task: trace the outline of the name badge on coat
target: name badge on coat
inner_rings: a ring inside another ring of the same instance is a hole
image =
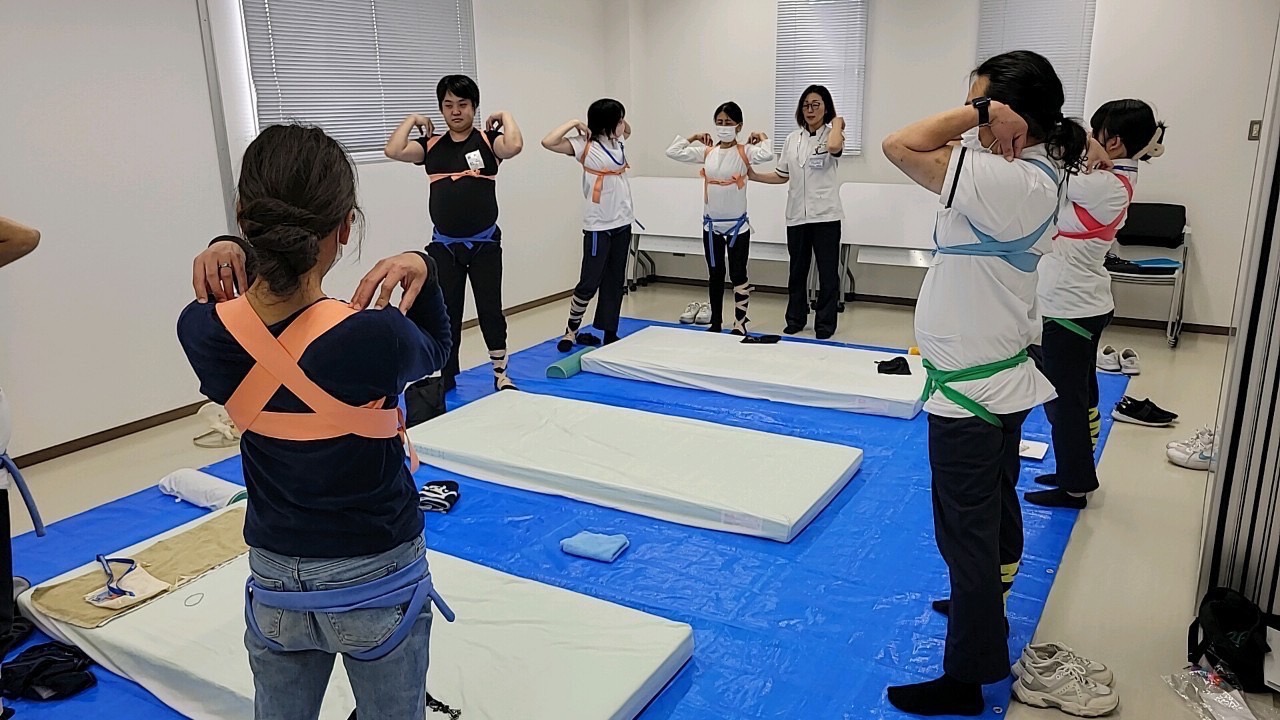
[[[484,160],[479,150],[468,152],[465,157],[469,167],[472,170],[478,171],[484,168]]]

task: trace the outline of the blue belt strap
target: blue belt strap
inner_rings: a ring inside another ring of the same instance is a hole
[[[264,636],[252,611],[252,603],[256,602],[264,606],[286,611],[312,613],[341,613],[358,610],[391,608],[408,604],[401,621],[386,640],[376,647],[346,654],[358,661],[378,660],[393,651],[408,637],[419,615],[428,602],[433,602],[447,621],[453,622],[456,616],[434,589],[426,558],[422,557],[403,569],[382,578],[348,588],[312,591],[276,591],[264,588],[251,576],[246,585],[246,623],[251,632],[273,651],[287,652],[281,644]]]
[[[33,526],[37,536],[42,537],[46,535],[46,529],[32,495],[24,478],[9,455],[0,453],[0,468],[7,470],[13,481],[14,485],[18,488],[28,512],[33,522]]]
[[[1056,207],[1053,215],[1029,235],[1009,241],[1001,241],[982,231],[969,222],[970,227],[979,242],[965,245],[946,247],[938,246],[936,222],[934,232],[935,254],[948,254],[978,256],[999,257],[1023,272],[1034,272],[1041,256],[1030,251],[1050,227],[1056,223],[1057,213]],[[1026,159],[1031,163],[1043,170],[1056,185],[1058,180],[1057,175],[1050,166],[1036,159]]]
[[[487,242],[492,242],[494,235],[497,233],[498,227],[496,224],[474,236],[465,238],[457,238],[444,235],[433,227],[432,236],[432,242],[444,245],[464,244],[467,249],[472,249],[474,243]]]
[[[728,247],[733,248],[742,230],[748,223],[748,215],[745,213],[736,218],[713,218],[704,214],[703,222],[704,232],[704,241],[707,245],[707,251],[710,267],[715,268],[715,256],[713,240],[715,223],[722,222],[731,222],[735,223],[728,231],[721,234],[729,238]]]

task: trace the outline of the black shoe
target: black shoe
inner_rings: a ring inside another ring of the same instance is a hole
[[[1158,407],[1148,399],[1139,400],[1126,396],[1117,405],[1112,412],[1113,419],[1122,422],[1150,427],[1165,427],[1170,425],[1178,418],[1176,414]]]
[[[950,617],[951,603],[950,599],[935,600],[930,604],[933,611],[945,617]],[[1007,616],[1004,620],[1005,634],[1007,638],[1011,632],[1011,628]]]
[[[603,344],[605,345],[609,345],[618,341],[620,338],[616,332],[606,332],[604,337]]]
[[[575,338],[576,344],[589,347],[595,347],[601,345],[601,339],[593,334],[586,332],[578,332]]]
[[[833,335],[835,331],[818,331],[814,333],[818,340],[826,340],[830,339]]]
[[[905,713],[922,716],[940,716],[944,715],[977,716],[982,714],[985,708],[981,684],[962,682],[945,675],[933,681],[911,685],[888,687],[888,700],[899,710]]]
[[[706,332],[717,333],[721,333],[723,329],[722,324],[712,323],[706,327]]]
[[[559,340],[557,344],[557,350],[562,353],[570,352],[574,346],[574,341],[566,337]]]
[[[792,324],[788,323],[785,327],[783,332],[788,335],[793,335],[805,329],[805,325],[801,324]]]
[[[1087,498],[1083,495],[1077,496],[1060,489],[1053,489],[1044,491],[1028,492],[1023,496],[1028,503],[1043,507],[1074,509],[1083,509],[1087,507]]]
[[[1049,473],[1047,474],[1041,475],[1034,478],[1034,482],[1038,484],[1050,487],[1058,487],[1059,481],[1055,473]]]

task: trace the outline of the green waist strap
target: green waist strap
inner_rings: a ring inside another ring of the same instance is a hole
[[[1093,340],[1093,335],[1090,331],[1078,324],[1068,319],[1051,317],[1045,317],[1044,319],[1055,323],[1072,332],[1088,340]]]
[[[1014,368],[1029,360],[1028,353],[1024,350],[1009,359],[953,371],[943,371],[938,369],[927,359],[923,360],[923,366],[926,370],[927,378],[922,399],[927,401],[935,392],[940,392],[947,399],[979,418],[997,427],[1003,427],[999,418],[975,401],[951,387],[951,383],[973,381],[986,379],[1006,370]]]

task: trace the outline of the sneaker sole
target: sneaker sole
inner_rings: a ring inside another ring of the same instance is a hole
[[[1123,369],[1118,372],[1126,376],[1137,376],[1141,374],[1140,370]]]
[[[1169,427],[1173,424],[1172,420],[1160,423],[1145,422],[1113,411],[1110,415],[1115,421],[1149,427]]]
[[[1119,698],[1115,696],[1115,703],[1109,707],[1103,708],[1085,708],[1074,702],[1066,702],[1049,694],[1028,689],[1020,680],[1013,685],[1013,695],[1019,702],[1035,708],[1055,708],[1065,713],[1079,717],[1089,718],[1106,716],[1116,711],[1119,706]]]
[[[688,319],[681,317],[679,320],[680,324],[684,324],[686,325],[691,324],[695,324],[695,319],[690,318]]]
[[[1178,462],[1171,458],[1167,458],[1168,462],[1173,465],[1181,468],[1196,471],[1206,471],[1210,468],[1208,463],[1202,466],[1196,465],[1185,464]]]
[[[1100,365],[1096,365],[1097,370],[1111,374],[1121,374],[1121,367],[1105,367]]]

